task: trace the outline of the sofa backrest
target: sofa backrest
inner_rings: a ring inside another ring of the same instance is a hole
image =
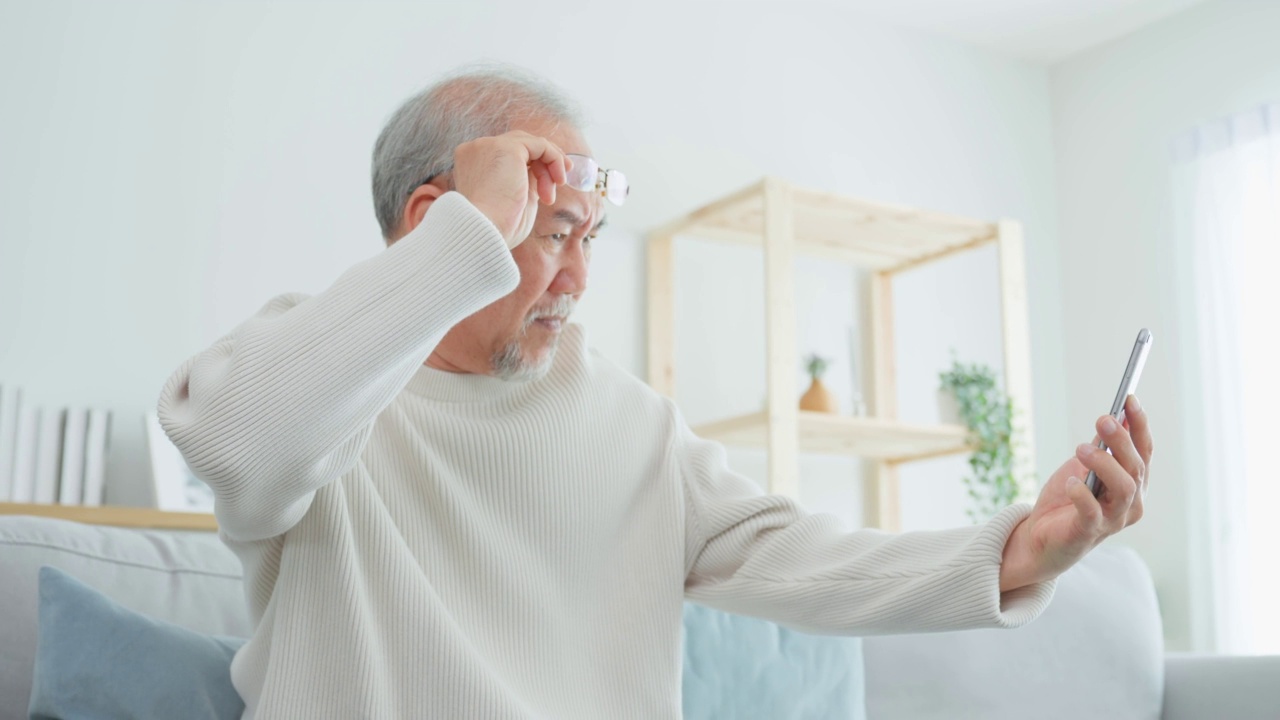
[[[868,718],[909,718],[922,720],[972,718],[991,720],[1034,717],[1039,720],[1095,718],[1157,719],[1161,714],[1163,687],[1163,644],[1160,613],[1149,570],[1132,549],[1105,543],[1059,579],[1054,598],[1044,613],[1030,624],[1015,630],[988,630],[864,638]]]
[[[62,520],[17,516],[0,516],[0,720],[26,720],[30,693],[38,622],[38,572],[40,565],[56,566],[130,609],[204,633],[244,637],[250,633],[239,560],[213,533],[154,531],[91,526]]]

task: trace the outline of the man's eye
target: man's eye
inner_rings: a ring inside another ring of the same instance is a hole
[[[562,242],[567,239],[568,235],[563,233],[554,233],[549,236],[553,241],[558,242]]]

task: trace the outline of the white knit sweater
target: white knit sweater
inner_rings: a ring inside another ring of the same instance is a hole
[[[1000,595],[998,570],[1007,536],[1029,508],[1015,505],[984,526],[928,533],[849,532],[831,515],[808,514],[788,498],[763,494],[755,483],[727,468],[722,446],[694,437],[671,402],[588,348],[585,329],[569,324],[548,377],[528,384],[443,372],[422,364],[448,328],[517,287],[518,270],[497,229],[459,193],[436,200],[419,227],[385,251],[353,267],[320,295],[282,295],[213,346],[190,359],[168,380],[159,402],[160,421],[192,467],[216,492],[220,536],[242,559],[254,633],[231,665],[234,684],[247,703],[246,718],[679,718],[682,600],[689,600],[818,633],[857,634],[1016,626],[1034,619],[1053,595],[1051,582]]]

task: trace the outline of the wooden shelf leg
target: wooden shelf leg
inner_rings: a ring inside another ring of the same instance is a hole
[[[897,416],[892,273],[888,272],[875,272],[871,278],[871,306],[873,362],[873,408],[875,417],[885,420],[895,420]],[[864,526],[896,531],[900,529],[898,471],[895,465],[885,462],[877,462],[874,477],[867,478],[864,484]]]
[[[778,178],[766,178],[764,185],[764,236],[767,385],[769,414],[768,443],[769,492],[798,497],[799,456],[798,451],[798,391],[796,378],[798,369],[797,345],[795,324],[794,253],[793,216],[789,186]]]
[[[1021,481],[1025,478],[1035,478],[1034,437],[1028,300],[1025,273],[1025,253],[1021,223],[1011,220],[1002,220],[997,224],[1001,287],[1002,331],[1004,348],[1005,388],[1015,407],[1015,427],[1021,429],[1023,445],[1014,457],[1015,477]]]
[[[898,464],[879,460],[874,465],[876,472],[865,480],[864,505],[864,518],[877,518],[874,524],[868,523],[868,527],[874,527],[891,532],[901,532],[901,522],[899,498],[900,489]]]
[[[648,240],[648,329],[647,368],[649,383],[659,394],[675,399],[675,384],[674,363],[675,359],[674,336],[675,332],[674,287],[674,261],[673,236],[668,234],[654,234]]]

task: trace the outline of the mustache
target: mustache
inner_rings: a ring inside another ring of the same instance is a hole
[[[561,295],[556,300],[549,304],[531,309],[527,315],[524,324],[525,329],[537,320],[546,317],[557,317],[568,318],[576,308],[576,301],[571,295]]]

